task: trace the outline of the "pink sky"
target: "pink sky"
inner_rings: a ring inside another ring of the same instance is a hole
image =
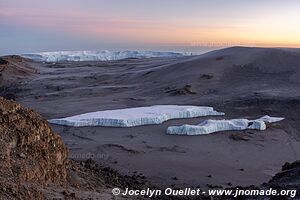
[[[66,37],[70,40],[58,45],[56,49],[67,49],[70,42],[75,47],[78,42],[78,48],[82,47],[83,40],[102,45],[105,49],[111,44],[118,45],[144,46],[167,45],[171,46],[180,45],[200,45],[211,44],[215,45],[222,44],[261,46],[285,46],[300,47],[300,28],[298,24],[300,20],[300,2],[295,0],[280,1],[274,0],[255,0],[251,1],[223,0],[202,1],[198,0],[167,0],[163,1],[131,0],[54,0],[46,2],[35,0],[0,0],[0,25],[4,30],[0,34],[2,42],[14,41],[20,43],[19,38],[29,36],[32,47],[28,46],[28,51],[34,50],[36,45],[41,45],[33,39],[35,35],[41,39],[44,35],[50,46]],[[47,50],[47,42],[44,42],[40,50]],[[85,48],[89,48],[88,44]]]

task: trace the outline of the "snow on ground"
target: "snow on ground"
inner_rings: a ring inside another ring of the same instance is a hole
[[[272,123],[284,120],[284,118],[280,117],[271,117],[267,115],[262,117],[258,120],[261,120],[265,122]]]
[[[102,51],[64,51],[50,52],[34,53],[22,54],[21,56],[37,61],[44,62],[49,62],[72,61],[102,61],[117,60],[129,58],[140,58],[163,57],[178,57],[182,56],[191,55],[186,53],[166,52],[143,51],[109,51],[106,50]]]
[[[166,105],[154,105],[156,106],[143,107],[129,108],[125,109],[111,110],[101,111],[88,113],[74,116],[60,119],[53,119],[49,120],[50,123],[62,125],[78,127],[83,126],[97,126],[120,127],[129,127],[145,125],[156,124],[160,124],[166,121],[171,119],[190,118],[205,116],[224,115],[224,113],[215,111],[212,107],[190,106]]]
[[[250,129],[265,130],[266,128],[266,123],[264,122],[270,123],[277,122],[283,120],[284,118],[265,116],[255,120],[242,119],[220,120],[207,120],[197,125],[187,125],[187,124],[180,126],[172,126],[168,127],[167,132],[168,134],[183,135],[199,135],[208,134],[221,131],[226,131],[243,130]]]

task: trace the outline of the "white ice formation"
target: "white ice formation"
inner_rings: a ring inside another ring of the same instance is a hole
[[[221,131],[226,131],[243,130],[250,129],[265,130],[266,128],[266,122],[269,123],[277,122],[282,120],[285,118],[275,117],[265,116],[255,120],[242,119],[220,120],[207,120],[197,125],[187,125],[187,124],[180,126],[172,126],[168,127],[167,132],[168,134],[181,135],[199,135],[208,134]]]
[[[264,116],[257,120],[261,120],[268,123],[272,123],[284,120],[284,118],[280,117],[271,117],[267,115],[265,116]]]
[[[73,61],[104,61],[117,60],[129,58],[141,58],[164,57],[177,57],[189,55],[191,55],[187,53],[167,52],[144,51],[110,51],[105,50],[101,51],[64,51],[50,52],[32,53],[22,54],[21,56],[37,61],[42,62],[50,62]]]
[[[51,123],[61,125],[72,126],[76,127],[85,126],[97,126],[120,127],[129,127],[145,125],[156,124],[160,124],[170,119],[191,118],[203,116],[207,116],[224,115],[224,113],[215,111],[212,107],[190,106],[166,105],[155,105],[155,106],[130,108],[114,110],[110,110],[94,112],[83,114],[65,118],[57,119],[52,119],[48,121]]]

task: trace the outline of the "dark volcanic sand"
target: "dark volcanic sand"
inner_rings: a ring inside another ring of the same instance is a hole
[[[179,125],[185,123],[196,124],[207,118],[186,119],[169,121],[161,125],[129,128],[114,128],[92,127],[77,128],[52,125],[55,131],[61,134],[73,157],[85,159],[89,157],[91,152],[97,161],[108,165],[124,174],[131,174],[135,171],[141,172],[152,182],[162,185],[170,185],[174,184],[180,186],[190,185],[204,187],[208,184],[225,186],[229,181],[233,185],[243,185],[258,184],[267,181],[278,171],[285,162],[300,160],[300,52],[287,50],[256,48],[244,48],[236,47],[208,53],[200,56],[177,58],[130,59],[107,62],[92,62],[40,63],[29,63],[38,70],[37,74],[27,77],[18,86],[17,101],[39,112],[47,119],[74,115],[93,111],[161,104],[195,105],[214,106],[216,110],[226,112],[226,119],[237,117],[253,119],[265,115],[286,117],[284,121],[272,125],[265,131],[246,131],[222,132],[204,136],[174,136],[166,135],[166,128],[170,125]]]

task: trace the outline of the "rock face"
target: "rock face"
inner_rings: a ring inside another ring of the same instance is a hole
[[[266,128],[266,122],[269,123],[277,122],[282,120],[285,118],[275,117],[265,116],[255,120],[242,119],[220,120],[207,120],[197,125],[187,125],[187,124],[180,126],[172,126],[168,127],[167,132],[168,134],[185,135],[199,135],[208,134],[221,131],[225,131],[244,130],[248,129],[265,130]]]
[[[224,113],[215,111],[212,107],[190,106],[166,105],[154,105],[156,106],[143,107],[129,108],[125,109],[111,110],[101,111],[88,113],[74,116],[60,119],[55,119],[49,120],[50,123],[62,125],[73,126],[77,127],[84,126],[99,126],[122,127],[129,127],[145,125],[156,124],[160,124],[167,120],[185,118],[191,118],[203,116],[224,115]]]
[[[47,122],[41,118],[41,116],[31,110],[24,108],[19,104],[6,100],[0,96],[0,179],[2,183],[10,182],[14,183],[29,182],[37,183],[43,185],[50,183],[61,183],[66,181],[67,175],[68,151],[61,138],[57,134],[53,133]]]
[[[141,179],[124,177],[106,167],[100,167],[95,162],[89,161],[74,161],[68,159],[68,151],[62,140],[57,134],[53,133],[47,121],[43,120],[40,115],[31,110],[25,108],[15,102],[6,100],[0,96],[0,194],[0,199],[10,200],[21,199],[33,199],[37,200],[54,199],[111,199],[111,189],[107,189],[111,184],[121,186],[128,184],[134,184],[137,186],[142,185]]]
[[[0,58],[0,65],[4,65],[8,64],[8,61],[4,60],[5,59]]]
[[[282,171],[278,173],[270,180],[268,184],[273,187],[277,188],[281,188],[288,187],[291,189],[297,189],[299,192],[300,186],[300,160],[299,160],[292,163],[285,163],[282,167]],[[298,194],[298,198],[300,195],[300,194]]]

